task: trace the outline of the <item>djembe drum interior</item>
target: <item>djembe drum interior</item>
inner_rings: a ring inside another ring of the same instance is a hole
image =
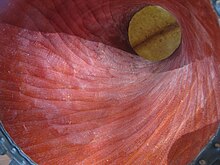
[[[217,16],[209,0],[112,0],[30,0],[1,0],[0,5],[0,113],[0,118],[9,134],[19,147],[38,164],[72,164],[165,164],[180,165],[190,163],[198,153],[216,131],[220,116],[220,30]],[[172,13],[178,21],[181,31],[181,42],[178,48],[167,58],[160,61],[149,61],[137,55],[129,43],[128,32],[129,23],[134,14],[149,5],[157,5]]]

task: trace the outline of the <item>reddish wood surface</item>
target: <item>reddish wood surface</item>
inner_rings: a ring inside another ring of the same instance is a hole
[[[0,118],[9,133],[16,143],[36,162],[43,165],[70,164],[123,164],[184,165],[192,160],[215,132],[220,119],[220,28],[215,14],[208,0],[145,0],[45,0],[6,0],[2,0],[0,6]],[[182,43],[179,49],[168,59],[158,63],[150,63],[134,55],[127,42],[127,27],[132,14],[147,4],[155,4],[160,5],[173,13],[178,19],[182,29]]]

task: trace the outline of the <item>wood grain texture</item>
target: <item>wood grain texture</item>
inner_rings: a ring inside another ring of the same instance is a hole
[[[211,6],[209,0],[171,0],[167,1],[161,0],[71,0],[12,0],[4,0],[5,3],[1,3],[0,23],[0,119],[8,132],[21,149],[35,161],[41,165],[100,164],[123,164],[182,165],[191,161],[215,132],[220,118],[220,29],[216,15]],[[135,55],[129,45],[127,35],[127,28],[132,15],[146,4],[154,4],[159,5],[172,12],[178,18],[182,31],[182,41],[181,46],[170,58],[158,63],[149,62]]]

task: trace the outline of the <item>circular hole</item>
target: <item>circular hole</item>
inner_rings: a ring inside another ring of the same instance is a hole
[[[1,144],[2,143],[6,142],[5,141],[5,140],[2,136],[0,139]]]
[[[206,161],[204,160],[200,160],[199,163],[201,165],[207,165]]]
[[[217,148],[220,148],[220,143],[216,143],[213,145]]]
[[[26,161],[24,160],[22,160],[21,165],[26,165]]]
[[[132,18],[129,24],[128,32],[128,36],[130,44],[134,51],[140,56],[150,61],[160,61],[169,57],[179,46],[181,42],[181,30],[176,18],[172,14],[166,10],[159,6],[146,6],[135,14]]]
[[[16,153],[16,149],[14,148],[12,148],[11,151],[14,155]]]

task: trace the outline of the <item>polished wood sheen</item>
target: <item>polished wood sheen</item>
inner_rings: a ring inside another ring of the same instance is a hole
[[[184,165],[192,161],[199,152],[214,134],[219,123],[220,111],[220,29],[216,14],[213,9],[209,0],[55,0],[1,0],[0,7],[0,118],[9,134],[20,148],[37,163],[41,165],[105,164],[158,165]],[[148,62],[134,53],[129,43],[128,36],[128,26],[132,16],[146,5],[158,5],[170,12],[177,18],[182,32],[182,41],[180,47],[168,58],[160,62]]]

